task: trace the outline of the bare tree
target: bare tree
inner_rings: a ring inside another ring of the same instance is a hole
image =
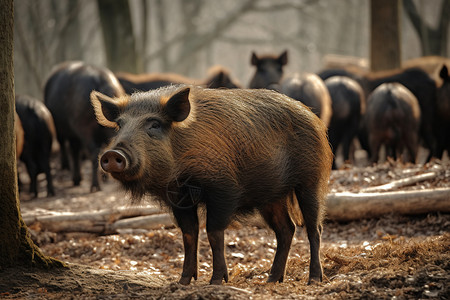
[[[20,265],[37,266],[61,266],[62,263],[51,258],[44,256],[36,245],[34,244],[29,235],[28,230],[21,216],[19,206],[17,180],[17,171],[15,145],[14,116],[15,107],[14,96],[13,53],[13,25],[14,21],[13,4],[13,0],[0,0],[0,40],[0,110],[3,114],[1,119],[0,144],[0,249],[0,269],[7,267]]]
[[[51,10],[54,20],[54,27],[57,31],[58,43],[56,49],[56,61],[73,60],[78,60],[83,58],[83,53],[81,44],[80,23],[78,17],[81,5],[80,0],[68,0],[66,4],[58,0],[52,0],[50,4],[51,6]]]
[[[434,28],[425,22],[423,18],[419,13],[415,4],[412,0],[403,0],[403,6],[415,30],[419,37],[422,50],[422,55],[434,55],[447,56],[448,54],[447,48],[448,40],[448,30],[450,19],[450,0],[443,0],[441,3],[440,15],[437,26]]]
[[[164,12],[165,12],[165,5],[167,5],[167,1],[165,2],[162,0],[156,0],[155,3],[155,9],[157,13],[155,15],[156,20],[158,25],[158,29],[157,33],[158,35],[158,39],[162,44],[166,44],[167,40],[167,19]],[[169,51],[163,51],[165,52],[161,52],[160,60],[162,65],[162,70],[164,71],[168,71],[170,67],[169,64]],[[148,57],[147,60],[149,60]]]
[[[170,39],[166,40],[157,50],[149,54],[148,59],[151,60],[158,59],[167,52],[170,48],[181,45],[184,45],[170,65],[169,68],[173,70],[183,63],[189,60],[199,51],[209,46],[214,41],[220,37],[234,22],[252,9],[257,0],[246,0],[239,2],[238,6],[224,17],[218,20],[204,32],[192,33],[188,31],[188,28],[184,28],[181,32]],[[188,27],[192,29],[192,25]]]
[[[97,3],[100,17],[101,25],[103,32],[104,42],[108,66],[112,71],[121,71],[134,73],[138,73],[138,62],[134,36],[133,31],[130,8],[128,0],[97,0]]]
[[[15,62],[21,62],[17,66],[20,70],[16,75],[20,92],[33,95],[37,98],[42,98],[42,90],[46,76],[55,64],[67,60],[78,60],[84,58],[84,50],[81,41],[81,25],[79,19],[79,14],[83,6],[82,0],[68,0],[66,1],[54,0],[40,1],[15,1],[15,10],[16,20],[15,25]],[[22,84],[24,80],[26,84]]]
[[[371,57],[371,67],[373,71],[391,69],[400,67],[401,63],[400,38],[399,12],[400,8],[400,0],[371,0]]]

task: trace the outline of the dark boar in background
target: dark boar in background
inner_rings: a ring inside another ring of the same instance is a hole
[[[370,73],[366,78],[369,92],[373,91],[380,85],[384,83],[392,83],[396,82],[401,84],[414,94],[420,106],[421,118],[419,132],[419,136],[423,142],[423,146],[430,150],[430,153],[427,159],[427,161],[432,157],[437,157],[437,144],[435,131],[436,125],[436,83],[426,72],[419,68],[408,68],[410,69],[396,70],[388,72],[382,72]]]
[[[120,72],[116,74],[119,81],[123,87],[126,93],[130,95],[135,92],[147,91],[174,84],[192,84],[202,86],[209,88],[238,88],[241,86],[232,79],[229,70],[222,66],[214,66],[208,71],[209,75],[205,80],[197,80],[172,73],[153,73],[133,74]]]
[[[16,110],[21,122],[24,134],[22,152],[19,159],[24,162],[30,179],[30,183],[29,192],[36,197],[38,196],[37,177],[39,173],[45,173],[47,182],[47,196],[51,196],[55,195],[52,178],[50,163],[50,159],[52,148],[53,140],[55,136],[55,129],[52,116],[46,106],[40,101],[25,95],[17,95],[15,98]]]
[[[437,143],[436,130],[437,126],[436,109],[436,98],[437,89],[436,82],[427,72],[420,68],[413,67],[411,68],[400,69],[385,71],[360,73],[342,69],[324,70],[319,75],[322,79],[335,75],[347,76],[358,81],[361,85],[365,93],[366,99],[370,93],[380,85],[384,83],[392,83],[396,82],[403,85],[414,94],[418,101],[421,112],[421,120],[419,132],[419,137],[423,146],[429,150],[428,161],[433,157],[439,157],[437,149]],[[364,148],[366,145],[365,141],[361,140],[361,144]]]
[[[375,163],[379,160],[379,151],[382,145],[385,145],[387,155],[397,159],[397,155],[401,155],[406,147],[408,155],[408,159],[403,159],[406,161],[415,162],[418,144],[418,133],[421,114],[417,99],[409,90],[399,83],[385,83],[376,88],[369,97],[367,103],[367,108],[365,116],[365,128],[367,129],[368,139],[371,155],[371,161]]]
[[[278,56],[274,55],[267,55],[257,56],[253,51],[251,58],[251,65],[255,66],[256,70],[249,84],[249,88],[254,89],[268,88],[272,88],[272,86],[277,86],[283,75],[283,68],[287,63],[288,60],[287,55],[287,51],[285,51]]]
[[[150,73],[134,74],[122,72],[115,74],[118,80],[122,86],[126,94],[130,95],[136,92],[147,91],[157,89],[161,87],[170,85],[175,84],[187,84],[191,83],[191,79],[177,74],[171,73]]]
[[[99,91],[111,97],[124,95],[123,89],[111,71],[84,63],[75,61],[63,63],[57,66],[48,79],[45,86],[45,103],[54,118],[58,141],[60,145],[62,168],[68,168],[69,164],[68,153],[71,153],[73,183],[78,186],[81,180],[80,163],[82,150],[87,150],[89,158],[92,162],[92,174],[91,191],[99,190],[98,171],[98,156],[102,145],[106,144],[114,133],[112,129],[99,125],[96,120],[93,108],[90,103],[90,93],[94,90]]]
[[[201,85],[207,88],[241,88],[240,84],[234,79],[233,79],[229,70],[222,66],[213,66],[208,72],[209,74],[205,81]]]
[[[279,87],[280,92],[292,98],[301,102],[307,106],[328,126],[332,115],[331,99],[327,88],[322,79],[315,74],[307,73],[300,74],[296,73],[281,80]]]
[[[441,69],[439,74],[442,81],[439,85],[437,91],[436,116],[436,120],[437,124],[436,126],[437,146],[436,155],[438,158],[442,158],[443,152],[447,149],[447,153],[450,157],[450,77],[448,69],[445,64]]]
[[[145,194],[152,195],[170,208],[183,234],[185,257],[180,283],[189,284],[192,278],[197,279],[197,251],[199,226],[198,207],[206,207],[206,228],[213,255],[213,273],[210,283],[219,284],[228,280],[227,266],[224,254],[224,230],[236,216],[258,211],[275,232],[278,246],[268,281],[274,282],[283,280],[289,250],[295,230],[295,225],[291,218],[300,224],[299,211],[294,208],[297,200],[309,239],[311,256],[309,281],[322,281],[322,271],[319,254],[322,225],[327,187],[332,161],[332,156],[323,122],[302,104],[274,91],[230,89],[226,90],[206,89],[190,86],[172,86],[149,92],[133,94],[130,98],[113,99],[96,92],[92,93],[92,100],[99,122],[105,126],[115,127],[119,130],[100,159],[101,167],[122,183],[123,187],[131,193],[133,199],[138,200]]]
[[[338,147],[342,146],[343,157],[344,161],[348,161],[350,157],[350,150],[352,142],[357,136],[360,127],[360,123],[365,112],[365,102],[364,93],[360,85],[354,80],[348,77],[342,76],[334,76],[325,80],[325,84],[328,89],[331,99],[333,113],[331,119],[328,129],[329,139],[335,158]],[[335,161],[332,166],[336,168]]]

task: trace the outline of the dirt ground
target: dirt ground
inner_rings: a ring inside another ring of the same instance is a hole
[[[322,259],[324,271],[324,282],[308,286],[309,245],[304,230],[298,227],[290,254],[284,283],[265,283],[276,248],[275,235],[264,226],[233,223],[226,232],[226,254],[229,271],[229,282],[221,286],[212,286],[208,284],[212,271],[211,253],[204,228],[201,230],[199,248],[199,278],[188,286],[176,284],[181,272],[183,259],[183,249],[181,235],[176,227],[161,228],[154,230],[137,230],[102,236],[80,232],[52,233],[37,224],[29,227],[32,237],[44,253],[67,263],[68,268],[45,270],[17,268],[0,271],[0,298],[11,299],[254,299],[450,299],[450,214],[432,213],[426,215],[412,216],[387,215],[380,218],[341,223],[326,220],[322,241]],[[102,184],[102,191],[89,193],[89,166],[84,164],[84,179],[80,187],[72,187],[69,174],[61,171],[55,171],[56,197],[45,198],[45,179],[40,177],[40,193],[38,199],[33,199],[26,193],[27,179],[25,173],[20,172],[25,191],[20,194],[22,215],[44,213],[49,211],[66,212],[94,211],[109,207],[127,205],[127,199],[112,179]],[[419,183],[403,189],[418,189],[438,187],[450,187],[450,162],[446,160],[423,165],[406,165],[390,161],[371,167],[343,166],[339,171],[333,171],[330,181],[331,192],[353,191],[432,170],[440,172],[437,178]]]

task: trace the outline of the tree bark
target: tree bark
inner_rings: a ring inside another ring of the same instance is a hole
[[[122,72],[138,73],[137,58],[137,54],[131,18],[131,14],[128,0],[97,0],[97,2],[103,34],[105,50],[109,68],[115,72],[124,71]]]
[[[2,112],[0,136],[0,210],[0,269],[17,265],[47,266],[63,264],[43,255],[30,238],[27,228],[20,214],[18,194],[16,155],[15,149],[14,118],[15,105],[14,96],[13,51],[13,25],[14,21],[13,6],[13,0],[0,0],[0,111]]]
[[[374,193],[338,193],[329,195],[327,201],[327,217],[332,220],[339,221],[348,221],[366,218],[382,217],[382,216],[390,213],[401,214],[418,214],[434,212],[450,212],[450,201],[449,203],[450,188],[437,188],[439,189],[420,190]]]
[[[371,0],[371,55],[371,70],[376,71],[399,68],[401,64],[400,37],[400,14],[400,0]]]

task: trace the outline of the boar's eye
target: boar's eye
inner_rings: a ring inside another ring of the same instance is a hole
[[[150,136],[153,137],[157,136],[160,132],[161,130],[161,123],[159,120],[153,119],[149,119],[148,121],[147,119],[146,125],[147,131]]]

